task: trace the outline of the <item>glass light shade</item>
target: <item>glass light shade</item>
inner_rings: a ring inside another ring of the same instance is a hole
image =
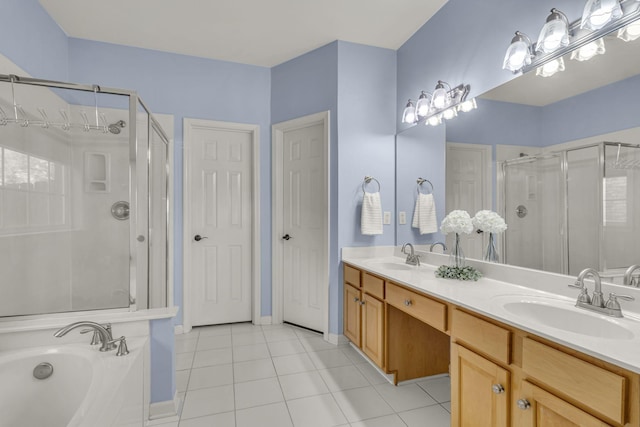
[[[432,100],[431,105],[436,109],[440,110],[446,108],[450,104],[451,100],[450,96],[448,92],[440,82],[436,87],[432,96]]]
[[[421,117],[425,117],[428,115],[430,107],[430,99],[429,99],[427,94],[423,91],[422,91],[416,103],[416,107],[415,108],[417,116],[421,118]]]
[[[588,0],[585,5],[583,12],[580,28],[584,28],[592,30],[600,29],[610,22],[619,18],[622,17],[623,13],[619,0]]]
[[[536,71],[536,76],[549,77],[559,72],[564,71],[565,67],[563,58],[562,57],[555,60],[548,62],[542,66],[538,67]]]
[[[415,107],[411,101],[409,100],[403,112],[402,121],[403,123],[412,124],[416,122],[416,111]]]
[[[457,109],[454,107],[450,107],[442,112],[442,117],[447,120],[449,120],[455,118],[457,115]]]
[[[541,53],[550,53],[569,44],[569,39],[568,22],[563,13],[555,9],[552,9],[551,14],[548,18],[540,33],[536,47],[536,52]]]
[[[459,110],[463,112],[468,112],[474,109],[477,109],[477,103],[474,97],[473,99],[466,100],[459,105]]]
[[[433,126],[437,126],[441,124],[442,122],[442,116],[439,114],[438,114],[428,118],[425,123],[427,125]]]
[[[622,40],[626,42],[635,40],[640,37],[640,21],[636,21],[632,23],[619,30],[617,37]]]
[[[529,44],[523,40],[518,40],[511,43],[507,51],[504,59],[502,68],[516,73],[527,65],[531,64],[531,56]]]
[[[571,56],[572,60],[582,61],[586,61],[592,58],[597,55],[605,53],[605,48],[604,39],[600,38],[583,46],[580,48],[572,51]]]

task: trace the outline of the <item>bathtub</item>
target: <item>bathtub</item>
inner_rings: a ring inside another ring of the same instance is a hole
[[[127,339],[130,354],[116,358],[115,351],[99,352],[98,347],[85,344],[65,344],[0,352],[0,427],[29,427],[33,426],[62,427],[144,426],[143,404],[144,388],[144,355],[147,338]],[[53,365],[53,372],[50,377],[42,380],[36,379],[33,375],[34,368],[43,361]]]

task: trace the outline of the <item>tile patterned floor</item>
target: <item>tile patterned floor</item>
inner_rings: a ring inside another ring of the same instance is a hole
[[[183,401],[180,421],[161,425],[161,427],[314,427],[342,426],[361,427],[448,427],[450,423],[450,382],[448,377],[433,378],[406,384],[396,387],[390,384],[357,352],[349,346],[337,346],[327,343],[317,334],[287,325],[257,326],[244,323],[194,328],[190,333],[176,336],[176,385]]]

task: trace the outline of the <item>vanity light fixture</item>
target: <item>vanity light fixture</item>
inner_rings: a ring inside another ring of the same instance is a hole
[[[414,124],[417,120],[416,115],[416,109],[412,101],[409,99],[403,112],[402,119],[402,123],[410,124]]]
[[[557,73],[565,70],[565,66],[564,61],[562,57],[561,57],[554,60],[547,62],[541,66],[536,69],[536,75],[544,77],[550,77]]]
[[[619,0],[588,0],[585,5],[582,17],[580,28],[585,29],[596,30],[602,28],[610,22],[620,18],[624,15]]]
[[[415,105],[410,99],[405,107],[402,117],[402,122],[406,124],[413,124],[424,121],[426,125],[436,126],[442,123],[443,119],[451,119],[457,116],[458,112],[468,112],[478,107],[474,99],[467,100],[466,98],[470,90],[470,86],[462,84],[452,88],[449,84],[443,81],[439,80],[432,95],[422,90]]]
[[[458,106],[460,112],[469,112],[473,110],[473,109],[477,109],[477,103],[475,99],[476,98],[472,98],[468,100],[466,100]]]
[[[626,42],[633,41],[640,37],[640,21],[636,21],[622,28],[618,32],[617,37],[622,40]]]
[[[531,60],[533,56],[532,49],[532,44],[530,39],[526,34],[516,31],[507,51],[504,59],[502,68],[516,73],[527,65],[531,64]]]
[[[437,110],[441,110],[448,107],[452,103],[451,88],[449,84],[440,80],[439,80],[436,86],[431,99],[431,107]],[[450,90],[445,89],[445,83]]]
[[[605,53],[605,44],[603,38],[599,38],[579,48],[572,51],[571,54],[570,59],[580,61],[586,61],[592,58],[597,55]],[[588,30],[577,30],[576,38],[582,37],[583,32]]]
[[[430,108],[431,101],[430,94],[426,93],[425,91],[421,91],[421,93],[418,98],[415,109],[418,120],[427,116],[428,116]]]
[[[549,16],[547,17],[546,22],[541,31],[536,46],[536,53],[545,53],[543,54],[551,53],[569,44],[569,23],[568,19],[564,13],[553,7]]]

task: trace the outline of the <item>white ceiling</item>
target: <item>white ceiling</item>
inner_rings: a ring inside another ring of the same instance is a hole
[[[340,40],[396,50],[445,4],[446,0],[200,0],[38,0],[69,37],[79,38],[254,65],[271,67],[336,40]]]

